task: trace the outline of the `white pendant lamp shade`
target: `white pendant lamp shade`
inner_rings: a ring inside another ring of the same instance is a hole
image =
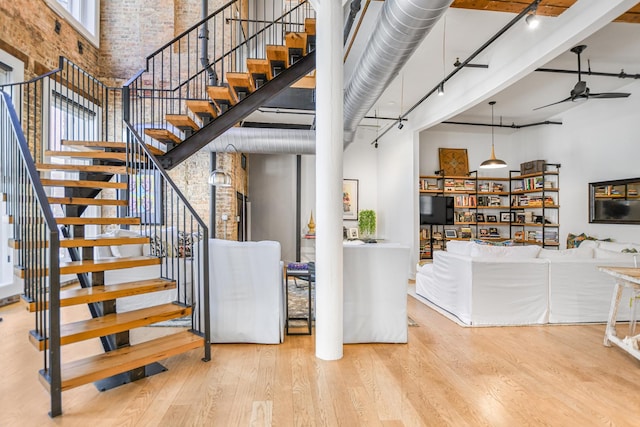
[[[484,169],[494,169],[503,168],[507,166],[506,162],[502,160],[496,158],[495,154],[494,145],[494,110],[495,100],[488,103],[491,105],[492,111],[491,130],[492,134],[491,155],[489,159],[484,161],[480,164],[479,168]]]
[[[210,185],[220,187],[231,187],[231,178],[229,174],[222,170],[216,170],[212,171],[209,177],[208,181]]]

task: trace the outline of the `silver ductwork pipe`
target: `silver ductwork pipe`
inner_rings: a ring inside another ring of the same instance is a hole
[[[269,154],[315,154],[315,131],[311,130],[303,130],[268,128],[231,128],[206,146],[206,150],[214,152],[235,152]]]
[[[344,142],[345,148],[353,141],[357,126],[398,73],[436,23],[446,11],[453,0],[386,0],[384,4],[372,35],[345,90],[344,111]]]

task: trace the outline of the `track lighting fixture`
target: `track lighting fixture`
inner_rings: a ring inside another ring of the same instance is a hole
[[[538,18],[536,14],[538,5],[536,4],[531,10],[530,15],[529,13],[525,19],[525,22],[528,26],[530,29],[534,29],[538,27],[539,23],[539,22]]]
[[[439,96],[443,96],[444,94],[444,82],[443,82],[438,86],[437,95]]]
[[[402,130],[400,129],[402,129],[404,125],[403,124],[403,120],[400,116],[399,118],[398,129]]]

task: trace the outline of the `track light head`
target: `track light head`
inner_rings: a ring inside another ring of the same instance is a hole
[[[437,95],[439,96],[443,96],[444,94],[444,83],[442,83],[438,86]]]
[[[534,12],[530,14],[525,18],[525,21],[529,28],[534,29],[538,27],[539,25],[539,21],[537,17]]]
[[[398,129],[402,130],[400,129],[402,129],[404,125],[403,124],[401,119],[398,124]]]

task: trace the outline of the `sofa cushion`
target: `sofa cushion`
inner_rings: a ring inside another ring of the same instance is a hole
[[[143,254],[142,244],[132,244],[130,245],[117,245],[111,246],[111,251],[114,256],[120,258],[125,257],[129,257],[142,256]],[[136,231],[129,230],[123,229],[117,229],[114,234],[117,237],[139,237],[140,233]]]
[[[540,250],[540,247],[535,245],[515,246],[508,247],[504,246],[498,246],[474,244],[471,250],[470,257],[511,258],[523,259],[528,258],[536,258]]]
[[[598,248],[603,249],[608,251],[621,252],[630,252],[635,253],[640,250],[640,245],[635,244],[631,243],[615,242],[600,242]]]
[[[539,253],[538,257],[546,259],[554,259],[558,258],[567,259],[569,258],[574,259],[589,259],[593,258],[593,249],[589,247],[584,247],[581,243],[580,247],[562,250],[548,249],[542,248]]]
[[[480,245],[499,246],[514,246],[514,244],[513,240],[494,241],[478,239],[473,239],[473,241],[472,242]]]
[[[608,250],[600,248],[596,248],[594,251],[594,258],[601,259],[605,259],[628,260],[635,260],[633,259],[640,256],[636,253],[626,253]]]
[[[447,242],[446,247],[447,251],[451,253],[455,253],[461,255],[466,255],[466,256],[470,255],[471,250],[473,246],[473,242],[469,241],[459,241],[453,240]]]

